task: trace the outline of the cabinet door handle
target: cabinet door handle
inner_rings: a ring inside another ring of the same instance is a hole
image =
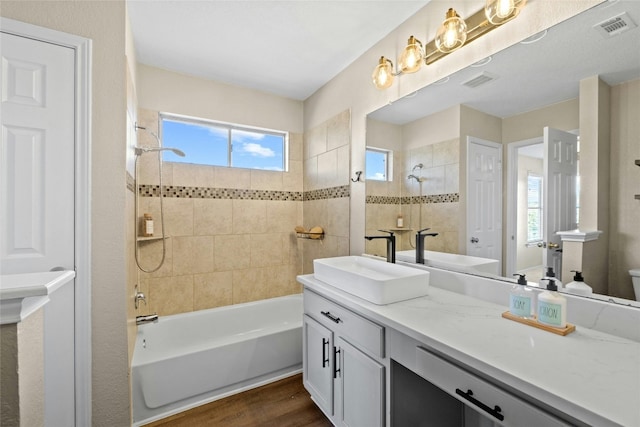
[[[502,421],[504,420],[504,416],[501,412],[501,409],[497,404],[493,409],[485,404],[478,400],[473,397],[473,393],[470,389],[465,393],[460,389],[456,387],[456,394],[457,394],[475,405],[499,420]]]
[[[322,353],[322,366],[323,368],[329,365],[328,350],[329,350],[329,339],[324,339],[323,337],[323,343],[322,348],[323,346]],[[325,345],[327,350],[326,352],[325,350]]]
[[[328,311],[321,311],[321,314],[333,321],[333,322],[338,323],[342,322],[342,320],[340,318],[333,315]]]
[[[339,372],[341,372],[341,371],[338,367],[338,362],[339,360],[338,355],[341,351],[339,348],[335,347],[334,346],[334,351],[333,355],[334,361],[334,370],[333,377],[334,379],[337,378]]]

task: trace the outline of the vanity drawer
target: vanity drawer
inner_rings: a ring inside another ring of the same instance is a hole
[[[331,330],[338,335],[343,337],[352,344],[361,349],[381,358],[384,358],[384,328],[357,314],[348,309],[313,292],[305,289],[303,298],[304,302],[304,312]]]
[[[493,421],[505,426],[520,426],[524,427],[537,426],[553,427],[569,425],[527,402],[478,377],[458,366],[449,362],[421,347],[416,347],[416,373],[428,381]]]

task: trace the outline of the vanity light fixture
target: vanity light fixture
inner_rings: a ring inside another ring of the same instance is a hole
[[[520,12],[526,3],[526,0],[487,0],[485,7],[485,14],[488,21],[494,25],[501,25],[515,18]]]
[[[402,73],[412,73],[416,72],[421,68],[424,58],[424,51],[422,43],[412,35],[408,40],[407,45],[404,50],[399,61],[399,67]]]
[[[379,62],[372,75],[372,79],[375,86],[379,89],[385,89],[389,87],[393,84],[394,78],[396,74],[393,69],[393,63],[388,59],[381,55]]]
[[[466,41],[467,37],[467,26],[465,22],[456,12],[452,7],[446,12],[446,19],[439,28],[436,34],[435,41],[436,48],[443,53],[450,53],[462,47]]]
[[[414,73],[420,69],[423,61],[427,65],[431,64],[501,25],[515,18],[525,5],[527,0],[486,0],[485,7],[463,20],[452,7],[447,11],[445,20],[436,33],[436,37],[423,46],[421,42],[413,36],[411,36],[398,62],[398,72],[394,70],[393,63],[382,55],[372,75],[373,84],[379,89],[386,89],[392,85],[395,76],[407,73]]]

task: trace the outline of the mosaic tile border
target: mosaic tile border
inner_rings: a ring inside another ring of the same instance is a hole
[[[252,200],[291,201],[300,201],[317,200],[346,197],[350,197],[350,190],[349,185],[304,192],[238,189],[222,188],[197,187],[179,186],[164,186],[162,194],[166,197],[177,198],[198,198]],[[160,197],[160,189],[159,185],[139,185],[138,194],[142,197]]]
[[[420,203],[424,204],[433,203],[451,203],[460,201],[459,193],[447,193],[445,194],[417,196],[406,196],[402,197],[396,196],[366,196],[366,204],[399,204]]]

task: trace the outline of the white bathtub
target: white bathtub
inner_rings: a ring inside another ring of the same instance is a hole
[[[132,364],[132,393],[134,426],[144,424],[190,408],[298,373],[302,366],[302,294],[253,302],[176,315],[160,317],[158,323],[139,325]]]
[[[488,274],[498,276],[499,274],[499,260],[478,257],[424,250],[425,265],[433,267],[446,269],[460,272]],[[415,250],[397,251],[396,256],[397,260],[407,262],[415,262]]]

